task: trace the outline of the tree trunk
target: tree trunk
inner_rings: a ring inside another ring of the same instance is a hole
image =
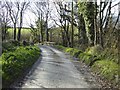
[[[100,0],[100,18],[99,16],[100,20],[100,25],[99,32],[100,36],[99,34],[99,41],[101,42],[99,42],[102,47],[103,47],[103,36],[102,23],[102,14],[101,16],[102,10],[101,11],[102,7],[102,2]]]
[[[71,47],[75,46],[74,45],[73,42],[74,44],[74,34],[73,21],[73,0],[72,3],[72,13],[71,11],[72,18],[71,29],[72,29],[71,32]]]
[[[6,23],[2,28],[2,41],[3,41],[6,39],[7,29]]]
[[[46,41],[48,42],[49,41],[49,37],[48,28],[46,28]]]
[[[50,30],[50,42],[52,42],[52,30]],[[59,35],[59,34],[58,33],[58,35]]]
[[[84,15],[79,15],[79,27],[78,25],[79,33],[79,44],[83,45],[87,45],[88,43],[88,39],[86,34],[85,23],[83,16]]]
[[[16,40],[16,23],[14,23],[14,40]]]
[[[49,37],[48,28],[48,22],[47,19],[45,23],[47,24],[45,25],[46,31],[46,41],[48,42],[49,41]]]
[[[95,34],[94,41],[94,45],[97,45],[97,0],[95,0],[95,7],[94,20],[94,30]]]
[[[70,47],[70,43],[69,30],[69,22],[68,22],[66,30],[67,42],[67,46]]]
[[[41,42],[43,42],[43,27],[42,16],[42,12],[41,14]]]
[[[65,34],[63,30],[62,32],[62,36],[63,46],[66,46],[65,39]]]
[[[21,32],[23,19],[23,12],[21,10],[20,15],[20,25],[18,29],[18,41],[22,40],[21,39]]]

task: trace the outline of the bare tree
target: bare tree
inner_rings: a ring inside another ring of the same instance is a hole
[[[49,41],[49,37],[48,28],[48,20],[50,13],[51,9],[50,11],[50,7],[49,0],[48,0],[44,3],[46,4],[42,4],[42,7],[45,14],[44,13],[45,17],[45,27],[46,37],[46,41]]]
[[[10,17],[13,24],[14,30],[14,40],[16,40],[16,29],[18,20],[19,10],[20,12],[20,7],[19,2],[6,2],[6,7],[9,12]]]
[[[36,15],[38,19],[36,25],[37,23],[37,27],[39,32],[39,43],[40,41],[40,36],[41,38],[41,42],[45,41],[44,40],[44,30],[45,32],[44,28],[44,24],[45,24],[44,20],[45,16],[44,18],[44,12],[43,7],[45,4],[45,2],[35,2],[35,4],[36,10],[34,11],[33,9],[33,13],[36,14]]]
[[[45,30],[46,36],[46,41],[49,41],[49,37],[48,28],[48,24],[50,12],[51,11],[50,8],[49,4],[49,0],[48,1],[38,2],[36,2],[34,3],[35,7],[33,8],[31,8],[31,10],[36,16],[39,20],[39,23],[37,19],[37,22],[38,30],[40,31],[40,35],[39,38],[41,35],[41,40],[43,43],[43,39],[44,35],[43,34]]]
[[[52,19],[55,23],[57,25],[60,27],[61,27],[62,38],[63,44],[64,46],[68,46],[69,47],[71,43],[70,41],[69,28],[69,24],[70,20],[69,22],[67,15],[69,12],[66,11],[69,9],[69,4],[68,3],[64,4],[63,3],[62,1],[56,2],[58,1],[54,2],[55,7],[58,14],[56,17],[57,17],[58,21],[56,21],[53,17]],[[58,24],[59,21],[60,24]],[[68,4],[68,5],[67,6],[67,4]]]
[[[98,38],[97,33],[98,35],[97,24],[97,0],[95,0],[95,4],[94,2],[95,6],[94,17],[94,26],[95,36],[94,41],[94,45],[97,45],[98,43]]]
[[[119,21],[120,23],[120,2],[119,2],[113,6],[112,7],[116,6],[117,4],[118,6],[118,11],[117,20],[116,21],[113,29],[115,29],[117,24],[118,24]]]
[[[5,40],[6,38],[8,26],[10,24],[10,20],[8,12],[9,11],[5,8],[6,6],[4,2],[2,2],[1,7],[1,13],[0,14],[1,22],[2,36],[2,40]]]
[[[71,25],[72,29],[71,40],[71,47],[75,46],[74,45],[74,34],[73,21],[73,17],[74,19],[73,14],[73,0],[72,1],[72,13],[71,11],[72,21]]]
[[[106,29],[107,29],[108,24],[110,17],[111,13],[111,9],[112,1],[110,0],[103,2],[100,0],[100,6],[99,10],[100,8],[99,15],[100,23],[99,27],[100,25],[99,32],[99,43],[103,48],[103,28]],[[105,11],[106,9],[107,10],[106,13]],[[105,12],[105,14],[104,16],[104,11]]]
[[[21,37],[21,32],[23,21],[23,16],[25,11],[28,7],[30,3],[31,2],[24,2],[20,3],[19,7],[20,5],[20,12],[19,16],[20,14],[19,19],[20,17],[19,21],[20,19],[19,24],[18,33],[18,37],[17,38],[19,42]]]

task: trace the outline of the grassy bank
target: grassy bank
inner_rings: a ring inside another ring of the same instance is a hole
[[[118,66],[118,61],[117,50],[114,50],[114,52],[112,51],[109,50],[111,49],[107,49],[103,50],[102,47],[99,46],[99,45],[92,47],[87,48],[85,51],[82,51],[78,49],[65,47],[58,45],[54,47],[56,47],[57,48],[64,51],[77,58],[79,58],[79,62],[80,61],[84,63],[91,68],[91,69],[95,74],[100,75],[101,78],[110,83],[111,83],[111,87],[118,88],[119,82],[118,78],[120,74],[119,71],[120,66]],[[114,53],[111,53],[112,52]]]
[[[22,46],[13,45],[13,42],[11,46],[11,43],[10,45],[6,44],[3,48],[3,53],[1,57],[0,58],[0,63],[2,66],[2,72],[1,70],[2,76],[2,83],[3,87],[9,87],[10,84],[14,82],[17,78],[21,77],[24,72],[34,64],[39,57],[40,55],[40,49],[36,46],[24,46],[20,45]]]

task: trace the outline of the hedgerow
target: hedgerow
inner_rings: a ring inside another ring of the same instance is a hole
[[[119,82],[118,77],[120,73],[119,74],[119,69],[120,67],[118,65],[118,57],[117,50],[114,50],[114,52],[115,54],[116,52],[116,55],[112,53],[111,51],[113,51],[113,50],[108,49],[103,50],[103,48],[98,45],[95,45],[97,46],[87,48],[84,52],[78,49],[65,47],[61,46],[58,47],[62,47],[62,50],[70,54],[71,55],[76,57],[79,58],[79,61],[83,62],[87,65],[90,66],[93,72],[98,74],[106,80],[110,82],[110,84],[111,82],[113,86],[117,86]]]
[[[11,52],[10,51],[7,53],[3,53],[1,57],[0,56],[0,61],[2,61],[2,82],[4,88],[4,86],[8,86],[13,82],[14,82],[15,79],[20,77],[25,70],[32,66],[35,61],[39,58],[40,54],[40,49],[38,47],[34,46],[25,46],[27,47],[19,46],[21,47],[17,47],[15,51]]]

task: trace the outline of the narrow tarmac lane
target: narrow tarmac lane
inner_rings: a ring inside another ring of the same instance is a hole
[[[68,57],[62,52],[51,47],[47,46],[40,46],[40,47],[42,51],[42,58],[41,62],[39,59],[37,62],[33,67],[32,69],[25,78],[22,83],[23,83],[21,87],[24,88],[92,88],[92,86],[88,83],[85,81],[83,74],[78,71],[70,60],[70,57]]]

